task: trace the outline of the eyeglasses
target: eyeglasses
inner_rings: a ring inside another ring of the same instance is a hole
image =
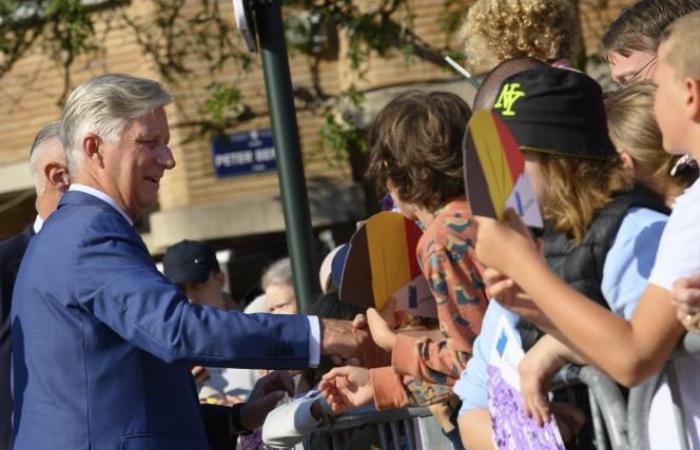
[[[642,74],[647,73],[649,69],[655,65],[658,57],[654,56],[637,71],[633,75],[626,79],[622,81],[617,83],[618,89],[621,89],[629,85],[638,81]]]

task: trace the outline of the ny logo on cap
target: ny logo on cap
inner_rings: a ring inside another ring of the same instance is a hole
[[[497,109],[502,109],[503,116],[515,116],[516,114],[513,108],[516,102],[521,98],[526,95],[524,91],[520,90],[520,83],[508,83],[504,85],[494,106]]]

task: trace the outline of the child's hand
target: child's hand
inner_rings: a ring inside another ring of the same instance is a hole
[[[477,235],[475,247],[479,261],[486,266],[496,269],[504,274],[511,275],[517,264],[521,263],[525,255],[530,254],[539,256],[535,245],[530,236],[523,235],[524,230],[517,231],[510,227],[494,219],[480,216],[476,216],[475,221],[477,225]]]
[[[404,314],[402,312],[396,311],[396,299],[392,294],[389,298],[381,310],[375,310],[381,317],[386,323],[388,327],[392,330],[396,329],[398,325],[403,319]]]
[[[672,297],[677,310],[677,317],[687,330],[700,333],[700,275],[694,275],[689,277],[680,279],[673,283]]]
[[[396,339],[396,333],[394,333],[385,319],[373,308],[369,308],[367,311],[367,320],[372,338],[377,346],[388,352],[391,352],[394,346]],[[386,311],[389,308],[385,308]]]
[[[353,320],[352,324],[352,328],[353,332],[360,330],[367,330],[367,323],[366,316],[363,314],[357,314]]]
[[[352,409],[369,404],[373,398],[373,392],[369,370],[361,367],[346,366],[333,369],[324,375],[319,385],[319,389],[333,411],[340,414]]]
[[[500,304],[508,309],[518,309],[527,308],[538,309],[529,295],[523,292],[521,288],[511,279],[507,277],[495,269],[491,268],[486,268],[483,274],[483,280],[486,286],[486,292],[490,299],[494,299]]]
[[[518,367],[520,378],[520,386],[523,403],[524,411],[528,417],[532,417],[540,427],[550,421],[551,411],[548,394],[551,378],[566,362],[547,347],[535,344],[525,355]]]

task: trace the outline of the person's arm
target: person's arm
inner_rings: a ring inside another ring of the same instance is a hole
[[[291,448],[303,440],[305,436],[317,429],[325,422],[325,417],[332,414],[330,407],[317,390],[300,398],[294,399],[273,409],[267,416],[262,428],[262,439],[265,444],[274,448]]]
[[[286,393],[289,394],[293,392],[293,379],[287,371],[276,371],[269,374],[259,380],[254,387],[247,402],[231,406],[227,406],[204,404],[200,405],[200,411],[210,449],[215,450],[231,449],[235,445],[237,436],[255,429],[261,426],[265,418]]]
[[[75,290],[80,304],[127,341],[167,362],[179,362],[212,366],[234,366],[244,368],[304,368],[310,365],[310,322],[306,316],[296,315],[245,314],[189,304],[183,294],[157,271],[138,236],[115,221],[100,224],[97,229],[79,231],[86,237],[74,254],[78,270]],[[364,332],[348,333],[351,328],[349,322],[344,328],[332,322],[319,337],[319,343],[326,352],[336,350],[351,352],[368,335]]]
[[[622,384],[629,386],[638,384],[661,369],[683,333],[683,329],[676,319],[670,291],[651,283],[643,292],[631,321],[621,318],[574,290],[552,272],[528,240],[510,228],[491,219],[478,218],[479,233],[476,246],[478,256],[483,263],[508,275],[526,292],[549,319],[573,345],[574,349]]]
[[[324,375],[319,387],[323,395],[328,401],[335,413],[344,413],[351,409],[367,405],[374,401],[375,409],[382,410],[412,406],[426,406],[445,401],[449,398],[452,392],[451,388],[447,386],[428,383],[416,377],[402,376],[395,373],[391,367],[369,369],[361,367],[346,366],[334,368]]]
[[[450,386],[426,382],[421,378],[397,374],[392,367],[379,368],[370,369],[370,383],[372,387],[372,395],[376,409],[380,411],[388,409],[399,408],[410,406],[428,406],[449,400],[452,390]]]
[[[486,297],[477,267],[473,260],[474,256],[470,242],[474,237],[469,228],[460,234],[451,234],[447,237],[442,236],[443,230],[435,230],[434,239],[429,236],[423,236],[417,252],[423,274],[427,281],[431,292],[437,303],[438,315],[442,328],[450,337],[437,340],[426,337],[419,338],[405,335],[396,335],[392,343],[392,366],[398,374],[420,378],[428,383],[452,385],[458,379],[472,353],[472,342],[479,333],[487,305]],[[450,246],[437,244],[438,241],[450,242]],[[373,334],[372,318],[367,317]]]
[[[548,398],[549,387],[552,378],[565,364],[570,362],[581,365],[588,364],[586,360],[567,346],[550,335],[545,335],[527,352],[518,367],[520,378],[520,389],[525,413],[529,416],[534,418],[539,425],[548,422],[551,410]]]

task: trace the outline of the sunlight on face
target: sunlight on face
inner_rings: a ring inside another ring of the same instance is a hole
[[[613,80],[620,86],[624,86],[633,82],[651,79],[654,75],[656,68],[656,55],[652,53],[637,51],[632,51],[629,56],[624,56],[618,53],[612,52],[609,58],[609,67]]]
[[[271,313],[278,314],[295,314],[297,311],[296,300],[293,287],[289,285],[271,284],[266,288],[265,292],[266,304]]]
[[[164,108],[159,108],[138,118],[129,121],[118,143],[103,142],[104,178],[107,194],[114,198],[133,218],[138,217],[157,201],[160,181],[166,170],[172,169],[175,165],[174,157],[168,145],[170,137],[167,117]]]
[[[682,82],[677,79],[672,67],[666,63],[666,47],[663,43],[659,50],[659,58],[658,67],[655,73],[654,80],[657,86],[654,103],[654,110],[658,124],[663,136],[663,147],[669,154],[683,154],[687,152],[686,146],[683,139],[685,126],[684,110],[682,86]]]

